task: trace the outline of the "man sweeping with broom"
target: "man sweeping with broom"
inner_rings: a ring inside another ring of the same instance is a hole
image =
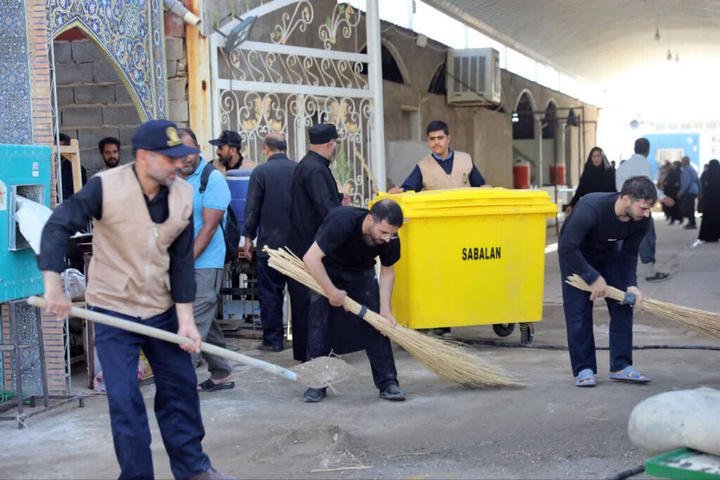
[[[64,268],[64,256],[70,236],[94,219],[93,256],[90,266],[86,299],[92,310],[125,320],[178,334],[191,339],[182,346],[101,324],[96,325],[95,341],[105,377],[113,439],[122,479],[154,479],[150,432],[145,405],[136,374],[140,347],[145,352],[156,378],[155,412],[174,478],[203,480],[228,478],[213,467],[201,444],[204,434],[194,368],[189,352],[198,352],[200,345],[200,335],[194,321],[192,304],[195,296],[193,250],[192,187],[176,176],[185,156],[200,153],[197,149],[183,145],[174,123],[166,120],[151,120],[140,126],[131,139],[136,162],[97,174],[74,196],[57,207],[44,227],[38,264],[43,273],[48,314],[68,316],[72,304],[63,289],[60,274]]]
[[[583,197],[566,220],[560,233],[558,251],[562,280],[563,304],[567,327],[567,336],[573,375],[577,376],[576,387],[596,387],[597,362],[596,362],[592,312],[594,299],[608,296],[608,284],[636,296],[638,304],[642,304],[643,294],[637,287],[637,262],[640,243],[650,227],[650,212],[657,199],[656,187],[648,177],[636,176],[625,180],[620,193],[592,193]],[[632,335],[633,313],[632,306],[606,298],[610,317],[609,337],[610,343],[610,379],[638,383],[649,383],[651,379],[637,371],[632,365]],[[577,273],[591,288],[589,293],[578,289],[565,283],[565,278]]]
[[[366,309],[378,312],[395,325],[395,319],[390,312],[390,301],[394,284],[394,264],[400,259],[400,241],[396,234],[403,223],[403,213],[401,207],[393,200],[380,200],[369,210],[352,207],[339,207],[331,211],[318,231],[315,241],[303,258],[305,266],[327,295],[327,299],[316,293],[312,294],[308,319],[307,360],[327,355],[332,352],[339,354],[348,353],[364,349],[370,362],[375,385],[380,391],[380,398],[393,401],[405,401],[405,394],[399,387],[394,359],[389,339],[362,319],[342,309],[348,296],[366,307],[358,315],[363,316]],[[320,402],[326,395],[326,389],[309,388],[304,395],[305,401],[311,403]],[[375,259],[379,256],[381,263],[379,284],[375,271]]]

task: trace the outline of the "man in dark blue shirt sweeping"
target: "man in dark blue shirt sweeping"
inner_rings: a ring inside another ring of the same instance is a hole
[[[568,343],[573,373],[577,377],[576,386],[591,387],[596,385],[595,375],[597,371],[592,314],[593,302],[596,298],[607,297],[607,284],[635,295],[638,303],[642,303],[643,295],[637,286],[637,268],[639,245],[650,226],[651,210],[657,200],[656,187],[649,178],[637,176],[627,179],[623,185],[620,193],[591,193],[582,198],[565,222],[560,233],[558,251],[562,280],[563,304],[567,327]],[[606,298],[610,317],[610,379],[641,383],[649,383],[651,379],[635,370],[632,364],[632,334],[633,312],[632,306]],[[565,278],[577,273],[592,289],[589,293],[578,289],[565,283]]]

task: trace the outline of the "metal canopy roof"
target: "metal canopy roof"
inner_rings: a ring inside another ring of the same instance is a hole
[[[621,74],[641,69],[649,64],[665,61],[669,49],[683,61],[694,60],[720,60],[720,0],[422,0],[434,7],[535,59],[551,65],[561,71],[590,81],[601,87],[608,85]],[[659,26],[660,40],[655,40],[655,33]]]

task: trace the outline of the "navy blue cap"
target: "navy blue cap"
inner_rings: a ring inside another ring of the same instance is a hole
[[[175,158],[184,157],[188,155],[200,153],[199,149],[184,145],[178,134],[177,127],[173,122],[166,120],[150,120],[139,126],[132,138],[132,147],[135,149],[141,149],[155,152]]]
[[[334,124],[316,124],[310,128],[308,132],[311,144],[323,144],[327,143],[332,140],[338,138],[338,133],[336,128]]]
[[[218,139],[214,139],[209,141],[210,144],[214,146],[227,145],[238,148],[239,149],[242,144],[242,140],[240,134],[234,131],[228,130],[224,130]]]

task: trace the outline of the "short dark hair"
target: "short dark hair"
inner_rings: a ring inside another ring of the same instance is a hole
[[[426,129],[426,135],[428,135],[432,132],[441,130],[447,135],[449,135],[449,129],[448,125],[444,122],[440,120],[432,120],[428,125]]]
[[[105,137],[98,142],[98,148],[101,154],[102,152],[103,154],[104,149],[107,144],[113,144],[117,146],[118,150],[120,149],[121,145],[120,141],[117,138],[113,137]]]
[[[634,149],[634,153],[642,155],[647,155],[650,150],[650,142],[645,138],[638,138],[635,142]]]
[[[654,202],[657,200],[657,192],[655,184],[646,176],[635,176],[627,179],[623,184],[620,192],[621,196],[629,196],[632,201],[648,200]]]
[[[403,225],[404,217],[403,211],[398,203],[393,200],[385,199],[377,202],[371,207],[370,212],[375,222],[378,223],[385,221],[391,225],[399,228]]]
[[[60,145],[69,146],[71,141],[71,137],[69,135],[62,133],[59,134],[59,139]]]
[[[193,141],[195,146],[199,146],[199,144],[196,135],[192,129],[185,127],[183,127],[178,129],[178,133],[180,137],[185,136],[189,136]]]
[[[287,150],[287,141],[283,139],[283,140],[270,136],[271,137],[266,137],[264,141],[264,145],[268,147],[271,151],[286,152]]]

